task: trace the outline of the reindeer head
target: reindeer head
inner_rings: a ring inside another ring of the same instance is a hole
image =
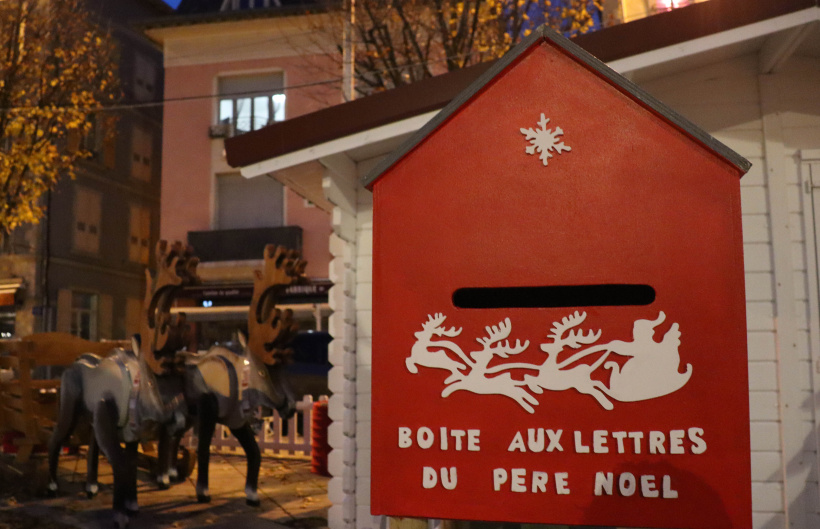
[[[599,339],[601,335],[601,330],[596,331],[590,330],[585,334],[583,330],[570,330],[582,324],[587,316],[586,312],[581,313],[575,310],[574,314],[564,317],[561,322],[553,322],[553,326],[548,338],[552,339],[552,343],[545,343],[540,345],[541,350],[549,356],[560,353],[565,347],[569,347],[573,349],[578,349],[584,345],[592,344]],[[563,334],[569,332],[566,336]]]
[[[453,326],[448,330],[442,326],[447,317],[441,313],[437,313],[434,315],[428,315],[428,321],[422,324],[422,331],[414,333],[414,334],[417,339],[429,339],[432,335],[454,337],[458,336],[462,330],[461,328],[457,329]]]
[[[511,346],[508,338],[511,332],[511,323],[509,318],[505,318],[505,320],[496,325],[484,327],[488,337],[482,337],[476,338],[476,341],[484,347],[481,351],[475,351],[470,353],[474,360],[486,363],[494,356],[498,356],[501,358],[507,358],[511,355],[516,355],[526,350],[530,343],[527,339],[523,344],[517,338],[515,346]]]
[[[268,366],[285,363],[291,354],[288,346],[298,330],[291,309],[281,310],[275,306],[278,299],[288,285],[308,282],[303,273],[307,262],[300,260],[298,252],[273,245],[266,245],[264,252],[264,267],[262,271],[255,271],[254,288],[248,315],[248,350]]]
[[[157,243],[155,253],[156,271],[153,279],[149,270],[146,270],[146,293],[142,311],[140,326],[140,353],[146,363],[155,374],[163,374],[166,370],[163,360],[170,358],[184,343],[187,326],[184,316],[173,323],[170,313],[171,304],[182,287],[201,283],[196,271],[199,260],[193,256],[192,248],[179,242],[170,245],[164,240]]]

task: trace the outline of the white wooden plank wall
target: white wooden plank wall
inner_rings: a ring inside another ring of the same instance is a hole
[[[352,529],[356,527],[356,504],[357,484],[356,469],[357,447],[357,365],[356,275],[357,233],[356,224],[357,214],[355,203],[358,185],[355,175],[342,176],[327,170],[323,183],[326,195],[335,205],[332,215],[332,234],[330,240],[331,259],[329,277],[334,284],[329,293],[328,301],[333,313],[329,319],[329,333],[334,337],[329,347],[329,360],[332,366],[328,376],[328,385],[332,394],[329,401],[329,415],[332,421],[328,433],[331,450],[328,461],[328,468],[332,477],[328,485],[328,497],[332,504],[328,513],[328,524],[331,529]]]
[[[791,254],[794,291],[796,339],[796,367],[791,386],[795,392],[794,399],[798,407],[796,423],[790,426],[797,447],[784,455],[784,465],[787,476],[788,523],[793,527],[820,528],[820,488],[818,482],[817,420],[816,415],[817,385],[814,379],[817,374],[810,360],[820,352],[810,336],[810,323],[816,326],[820,314],[812,313],[811,306],[817,307],[817,290],[810,291],[808,285],[816,282],[816,258],[813,249],[816,241],[806,239],[814,235],[806,230],[805,215],[815,224],[819,220],[811,214],[811,188],[803,185],[809,175],[801,175],[800,154],[803,150],[820,148],[820,98],[817,93],[820,82],[820,60],[795,56],[769,81],[775,94],[784,147],[785,173],[792,250]]]
[[[816,89],[820,84],[819,61],[795,57],[780,73],[759,77],[757,56],[751,55],[644,83],[646,89],[755,164],[741,182],[746,281],[751,421],[753,520],[757,529],[819,528],[816,431],[809,323],[820,316],[810,313],[808,272],[814,268],[807,260],[803,212],[809,198],[802,190],[796,154],[801,150],[820,147],[820,98]],[[765,160],[766,153],[781,160]],[[784,305],[778,310],[777,299]],[[784,327],[786,318],[792,322]]]
[[[330,442],[332,449],[329,460],[329,469],[333,477],[329,484],[328,495],[333,505],[329,511],[328,521],[330,529],[369,529],[379,527],[381,519],[370,514],[370,422],[372,357],[371,353],[372,319],[372,194],[357,183],[360,174],[342,176],[329,171],[323,184],[327,197],[334,205],[331,245],[332,260],[330,276],[334,283],[329,299],[333,312],[330,322],[330,333],[335,337],[331,343],[329,356],[332,366],[329,383],[332,393],[329,412],[332,420]],[[357,169],[358,173],[366,172],[372,163],[363,162]]]
[[[373,248],[373,216],[372,193],[361,188],[358,195],[357,240],[357,323],[357,432],[356,437],[358,445],[356,465],[357,487],[357,519],[356,528],[361,529],[376,529],[380,527],[380,517],[375,517],[370,514],[370,495],[371,421],[372,341],[372,270]]]

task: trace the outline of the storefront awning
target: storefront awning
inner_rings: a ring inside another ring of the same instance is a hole
[[[21,289],[25,288],[26,284],[25,279],[21,278],[0,278],[0,306],[6,306],[15,305],[15,300],[17,292]]]
[[[236,305],[232,306],[190,307],[175,307],[171,309],[171,314],[185,314],[188,321],[193,322],[224,321],[247,321],[249,307],[246,305]],[[296,318],[299,319],[318,316],[320,317],[329,315],[331,311],[328,303],[301,303],[295,304],[276,305],[282,310],[289,309],[293,311]]]

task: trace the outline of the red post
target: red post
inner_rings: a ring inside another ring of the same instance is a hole
[[[327,400],[313,402],[312,418],[311,445],[311,471],[316,474],[329,477],[328,466],[328,456],[330,449],[328,438],[328,428],[330,424],[330,420],[328,412],[328,404]]]

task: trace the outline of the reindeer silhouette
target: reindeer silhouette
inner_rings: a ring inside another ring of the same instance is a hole
[[[476,338],[483,348],[466,355],[456,343],[445,340],[433,340],[434,336],[457,337],[463,329],[441,327],[446,317],[439,313],[429,316],[421,331],[415,333],[417,340],[405,362],[410,373],[418,373],[418,365],[450,371],[442,398],[461,390],[479,394],[506,396],[516,401],[530,414],[539,401],[530,393],[541,394],[545,391],[562,391],[571,389],[593,397],[606,410],[614,409],[613,401],[629,402],[656,398],[676,391],[686,384],[693,372],[689,363],[685,373],[678,372],[680,361],[678,350],[681,336],[677,323],[673,324],[659,343],[654,340],[655,329],[666,319],[662,311],[656,320],[635,320],[633,327],[633,340],[629,342],[618,340],[596,345],[601,336],[601,331],[573,329],[585,321],[587,314],[576,311],[559,322],[554,322],[548,337],[552,341],[539,345],[547,358],[542,364],[506,363],[489,367],[495,356],[505,359],[524,352],[530,343],[517,340],[512,347],[509,340],[511,325],[509,318],[492,327],[486,327],[487,337]],[[593,377],[597,369],[611,370],[609,385]],[[512,379],[511,370],[529,370],[537,374],[525,374],[522,380]],[[578,351],[559,361],[559,356],[567,348]],[[622,366],[612,359],[614,354],[628,358]],[[462,362],[452,359],[448,351],[458,357]]]
[[[539,345],[541,349],[547,356],[545,362],[539,366],[537,375],[525,375],[526,384],[533,393],[542,394],[543,390],[560,391],[574,389],[583,394],[592,395],[605,410],[613,410],[613,403],[606,397],[607,387],[600,381],[592,378],[592,373],[599,368],[609,355],[604,346],[591,347],[575,354],[563,361],[558,362],[558,355],[566,346],[575,349],[595,342],[601,337],[601,331],[595,332],[591,330],[586,334],[582,331],[571,331],[570,329],[579,325],[586,319],[586,313],[576,311],[573,315],[564,317],[561,322],[554,322],[549,337],[553,342]],[[579,363],[586,356],[603,352],[601,356],[591,364]],[[568,331],[566,338],[563,334]]]
[[[504,358],[521,353],[529,346],[529,340],[522,344],[519,339],[514,346],[510,346],[508,338],[511,331],[511,324],[508,317],[504,322],[500,322],[497,326],[485,327],[488,337],[476,339],[484,347],[480,350],[469,353],[472,360],[466,359],[471,370],[465,375],[456,372],[457,379],[446,387],[442,393],[442,397],[446,397],[456,391],[464,390],[479,394],[494,394],[506,396],[516,401],[529,413],[534,413],[534,406],[539,402],[523,388],[524,382],[513,380],[508,372],[491,378],[486,375],[520,367],[522,365],[505,365],[487,368],[494,356]],[[530,368],[533,366],[524,365]]]
[[[433,315],[428,315],[428,321],[422,324],[422,331],[415,332],[416,341],[412,347],[410,356],[405,360],[407,370],[414,374],[418,373],[418,365],[431,368],[445,369],[451,371],[451,376],[445,380],[445,384],[457,378],[460,370],[466,369],[466,365],[451,358],[445,350],[449,350],[458,355],[468,363],[469,361],[459,347],[454,342],[443,340],[433,341],[433,335],[439,336],[456,337],[462,332],[461,327],[457,330],[453,326],[447,331],[442,325],[446,317],[440,313]]]

